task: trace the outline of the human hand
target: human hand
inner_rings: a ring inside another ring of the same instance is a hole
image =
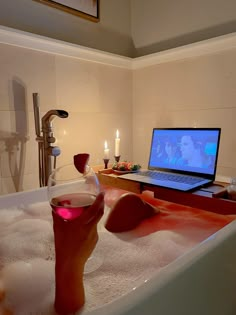
[[[84,305],[85,299],[83,280],[83,273],[85,264],[96,245],[98,238],[97,225],[104,212],[104,193],[100,193],[93,204],[88,208],[78,217],[72,220],[66,221],[55,213],[52,211],[53,221],[54,237],[56,258],[55,277],[56,287],[54,307],[57,313],[62,315],[74,313]]]
[[[97,197],[94,203],[88,208],[78,217],[72,220],[66,221],[62,218],[52,211],[53,221],[54,236],[56,259],[62,262],[71,259],[82,264],[86,262],[96,245],[98,238],[97,225],[102,216],[104,212],[104,193],[100,193]]]

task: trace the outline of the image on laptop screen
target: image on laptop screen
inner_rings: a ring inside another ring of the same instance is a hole
[[[217,161],[220,137],[220,128],[181,128],[183,129],[178,128],[162,129],[154,128],[153,131],[150,155],[148,169],[159,169],[161,168],[179,171],[198,173],[213,175],[215,174]]]

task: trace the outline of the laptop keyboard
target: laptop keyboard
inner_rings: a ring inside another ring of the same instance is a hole
[[[188,184],[195,184],[199,183],[204,179],[185,175],[168,173],[155,171],[142,171],[138,174],[140,175],[150,177],[154,179],[168,181],[166,180],[171,181]]]

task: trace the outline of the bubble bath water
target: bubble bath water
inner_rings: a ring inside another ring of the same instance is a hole
[[[55,258],[51,209],[48,202],[38,202],[25,206],[12,207],[0,210],[0,311],[9,310],[15,315],[49,315],[54,314],[53,306],[54,298],[55,280],[54,276]],[[204,238],[210,235],[211,231],[205,234],[206,230],[187,226],[182,233],[178,230],[161,229],[146,236],[138,237],[131,233],[113,234],[106,231],[103,225],[109,208],[105,207],[105,215],[99,227],[99,240],[95,252],[103,257],[103,265],[95,271],[84,275],[84,279],[86,295],[86,304],[80,314],[96,309],[121,297],[146,282],[156,273],[192,248]]]

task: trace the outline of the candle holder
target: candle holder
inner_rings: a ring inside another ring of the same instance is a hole
[[[107,169],[108,167],[109,159],[103,159],[104,163],[104,169]]]
[[[119,162],[120,160],[120,155],[118,156],[114,156],[116,162]]]

